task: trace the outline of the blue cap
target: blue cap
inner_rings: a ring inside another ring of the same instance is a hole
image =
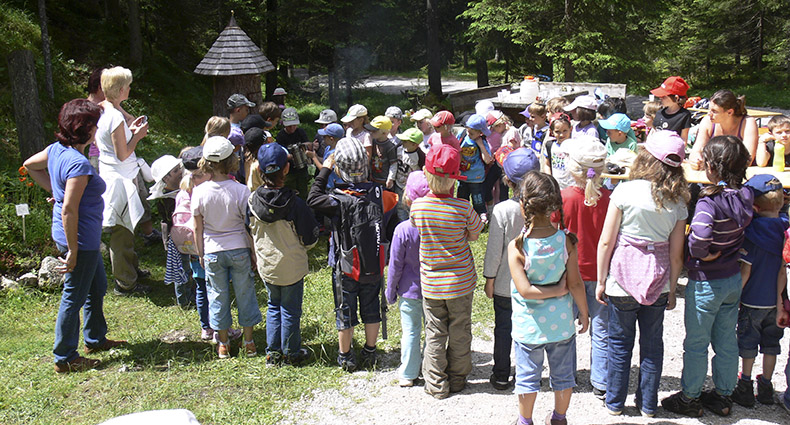
[[[267,174],[272,173],[284,168],[288,160],[288,151],[278,143],[269,143],[261,146],[258,151],[258,156],[257,154],[259,168],[263,174]]]
[[[522,178],[527,172],[539,169],[539,163],[538,159],[532,150],[526,147],[522,147],[511,152],[507,156],[503,161],[503,169],[506,176],[510,181],[517,184],[521,182]]]
[[[769,174],[759,174],[751,177],[744,185],[752,189],[755,198],[763,195],[769,192],[782,189],[782,184],[776,176]]]
[[[343,128],[340,124],[332,123],[328,125],[323,129],[319,129],[318,134],[322,136],[329,136],[338,139],[342,138],[346,134]]]
[[[605,120],[599,120],[598,123],[602,128],[609,130],[618,130],[627,133],[631,126],[631,122],[630,118],[626,115],[621,113],[615,113]]]
[[[488,124],[486,120],[482,115],[477,114],[473,114],[468,117],[464,125],[464,126],[468,128],[477,130],[482,132],[485,136],[489,136],[491,133],[490,129],[488,128]]]

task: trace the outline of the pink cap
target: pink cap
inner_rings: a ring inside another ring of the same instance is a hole
[[[418,198],[426,196],[430,191],[427,180],[422,170],[418,170],[410,173],[408,176],[405,188],[405,193],[412,202]]]
[[[676,132],[667,130],[659,130],[653,132],[648,136],[646,141],[643,146],[649,152],[658,160],[672,167],[680,167],[683,159],[685,158],[685,142]],[[678,155],[679,161],[669,157],[671,155]]]

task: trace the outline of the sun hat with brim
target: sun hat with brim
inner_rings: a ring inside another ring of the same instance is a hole
[[[287,95],[286,89],[279,87],[275,89],[272,95],[274,96],[283,95]]]
[[[685,142],[676,132],[668,130],[656,130],[649,135],[643,146],[650,154],[663,163],[672,167],[680,167],[685,156]],[[670,155],[677,155],[679,160],[669,158]]]
[[[579,107],[589,109],[596,111],[598,107],[598,102],[594,96],[586,95],[582,95],[575,98],[572,103],[562,108],[566,111],[571,111]]]
[[[170,192],[166,193],[166,185],[163,178],[174,169],[178,167],[182,166],[182,160],[170,155],[163,155],[163,156],[154,161],[151,166],[151,173],[155,182],[153,186],[149,190],[150,197],[146,198],[150,200],[168,197],[174,197],[178,190],[174,190]]]
[[[290,107],[283,110],[281,117],[282,125],[285,126],[299,125],[300,121],[298,113],[295,108]]]
[[[370,121],[372,122],[364,124],[364,128],[370,131],[380,130],[386,133],[390,131],[392,127],[392,122],[388,117],[384,116],[377,116]]]
[[[285,168],[288,161],[288,152],[284,147],[277,143],[270,143],[260,147],[257,157],[259,169],[265,174],[270,174]]]
[[[337,122],[337,114],[331,109],[326,109],[321,111],[318,119],[313,122],[321,124],[328,124]]]
[[[402,120],[403,118],[403,112],[400,107],[395,106],[391,106],[386,109],[384,116],[385,115],[386,117],[398,119]]]
[[[342,122],[347,123],[352,121],[357,118],[367,116],[368,112],[365,106],[358,104],[356,104],[351,106],[348,110],[346,115],[341,119]]]
[[[355,139],[346,137],[339,140],[334,151],[334,159],[338,176],[343,180],[349,183],[359,183],[367,180],[369,171],[369,160],[365,149],[360,142]]]
[[[610,130],[618,130],[627,133],[631,126],[631,122],[630,118],[626,115],[621,113],[615,113],[608,118],[604,120],[599,120],[598,123],[603,129]]]
[[[496,108],[490,100],[479,100],[475,105],[475,112],[480,115],[486,117],[488,113]]]
[[[599,169],[605,166],[605,162],[607,155],[606,147],[596,139],[590,136],[578,135],[563,142],[563,148],[568,154],[568,158],[581,166],[586,171],[591,168],[595,169]]]
[[[686,97],[689,86],[685,80],[678,76],[670,76],[661,85],[660,87],[651,90],[651,94],[660,97],[671,95],[676,95]]]
[[[778,177],[768,174],[758,174],[751,177],[744,185],[750,188],[754,194],[754,198],[765,195],[767,193],[777,190],[781,190],[783,187],[781,182],[776,178]]]
[[[460,154],[458,150],[451,146],[446,144],[442,144],[437,146],[433,146],[427,153],[425,163],[425,170],[430,173],[437,176],[451,178],[464,181],[468,178],[459,174],[460,160]]]
[[[408,129],[401,133],[396,134],[397,138],[402,141],[409,141],[418,145],[422,143],[424,139],[424,134],[418,129],[413,127]]]
[[[328,124],[324,129],[320,129],[316,132],[322,136],[329,136],[338,139],[342,138],[345,134],[343,127],[339,124],[335,123]]]
[[[471,114],[467,119],[464,125],[467,128],[477,130],[481,132],[486,136],[489,136],[491,133],[487,122],[485,118],[478,114]]]
[[[411,121],[416,122],[421,121],[425,119],[429,119],[433,117],[433,113],[429,110],[424,108],[413,113],[410,118]]]
[[[430,121],[434,127],[439,127],[443,125],[451,125],[455,124],[455,119],[452,113],[448,111],[444,110],[436,113]]]
[[[205,160],[211,162],[220,162],[230,157],[234,150],[234,146],[227,138],[220,136],[211,136],[203,146],[203,150],[202,155]]]
[[[523,177],[527,172],[539,169],[539,161],[537,157],[530,148],[522,147],[509,153],[502,162],[503,170],[507,179],[516,184],[520,183]]]
[[[405,193],[412,202],[427,195],[430,191],[427,180],[422,170],[416,170],[418,171],[413,171],[408,175],[406,185],[404,189]]]

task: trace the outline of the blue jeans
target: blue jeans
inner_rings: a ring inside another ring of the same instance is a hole
[[[296,354],[301,347],[301,341],[300,322],[302,314],[302,308],[304,280],[300,279],[297,283],[286,286],[281,286],[265,283],[268,294],[268,304],[266,322],[267,352],[280,352],[287,356]]]
[[[210,329],[211,327],[209,321],[209,309],[205,272],[200,264],[199,257],[195,256],[190,256],[190,267],[192,271],[192,276],[196,284],[195,292],[197,309],[199,314],[201,326],[202,329]]]
[[[209,320],[212,329],[217,330],[229,329],[232,325],[230,287],[232,283],[238,309],[238,322],[241,327],[250,327],[262,321],[262,316],[258,305],[251,266],[250,251],[247,247],[233,250],[204,254],[205,273],[208,281]]]
[[[458,186],[457,193],[457,197],[463,199],[469,199],[471,194],[471,200],[474,210],[479,214],[487,213],[484,197],[484,182],[476,183],[470,183],[461,181]]]
[[[512,312],[512,298],[493,295],[493,301],[495,318],[493,358],[494,364],[492,368],[492,372],[498,380],[509,380],[511,369],[510,355],[512,347],[512,336],[511,338],[512,324],[511,318]]]
[[[80,314],[80,309],[83,309],[85,323],[83,330],[84,341],[86,346],[97,346],[103,344],[106,340],[107,326],[103,311],[103,300],[107,287],[107,281],[102,256],[99,250],[91,251],[79,250],[75,267],[73,271],[65,274],[65,280],[55,328],[55,338],[53,351],[55,363],[64,363],[74,360],[79,356],[77,350],[79,342]],[[57,247],[64,253],[68,248],[61,246]]]
[[[518,394],[537,393],[540,389],[540,381],[543,367],[544,353],[548,358],[550,377],[550,385],[553,391],[562,391],[576,386],[575,379],[576,336],[574,335],[563,341],[536,345],[519,343],[517,340],[514,344],[516,359],[516,383],[514,392]]]
[[[636,404],[643,412],[653,413],[657,410],[658,390],[663,366],[663,326],[664,314],[668,301],[668,293],[660,296],[656,302],[651,305],[641,305],[632,297],[609,297],[609,323],[608,327],[609,347],[606,404],[608,409],[615,411],[623,411],[628,389],[632,353],[634,346],[637,321],[639,325],[640,363],[636,396]]]
[[[597,302],[595,295],[596,281],[584,281],[587,302],[590,318],[590,335],[591,339],[590,368],[590,381],[593,387],[602,390],[607,390],[608,360],[609,332],[608,334],[609,311],[608,307]]]
[[[404,379],[408,379],[412,380],[418,377],[422,360],[421,337],[424,326],[423,305],[422,299],[412,299],[401,297],[399,303],[399,307],[401,314],[401,325],[402,329],[401,346],[401,365],[399,368],[399,376]]]
[[[708,344],[712,345],[715,354],[712,360],[712,377],[717,392],[726,396],[731,395],[737,382],[739,353],[736,335],[736,327],[742,283],[740,274],[736,274],[731,277],[706,281],[696,281],[689,278],[685,297],[685,321],[686,336],[684,342],[683,369],[681,383],[684,394],[688,397],[695,398],[699,397],[707,374],[708,358]]]

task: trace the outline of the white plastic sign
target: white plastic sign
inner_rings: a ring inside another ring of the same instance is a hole
[[[16,215],[19,216],[25,216],[30,214],[28,204],[17,204],[16,206],[15,204],[16,210]]]

